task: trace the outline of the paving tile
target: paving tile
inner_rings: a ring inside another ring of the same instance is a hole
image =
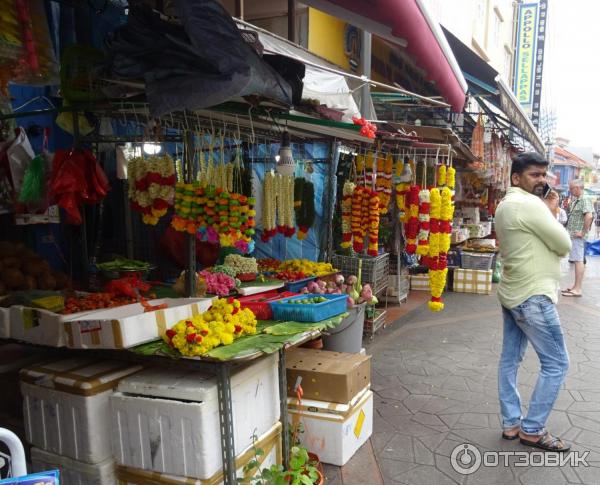
[[[415,463],[390,459],[383,457],[378,457],[378,463],[384,479],[384,483],[390,483],[389,480],[395,480],[397,477],[402,476],[410,470],[419,466]],[[349,482],[349,485],[354,485],[353,483]]]
[[[433,466],[427,466],[421,465],[406,472],[401,475],[396,477],[396,480],[408,485],[422,484],[433,485],[457,485],[458,481],[452,479]]]
[[[454,427],[455,429],[459,429],[465,427],[476,427],[480,428],[483,427],[487,428],[489,426],[489,422],[488,418],[486,414],[470,413],[463,413]]]
[[[413,445],[413,438],[410,436],[400,434],[396,434],[386,445],[378,455],[384,458],[402,461],[406,461],[414,463],[415,459]]]
[[[414,455],[414,461],[419,464],[426,465],[435,465],[434,454],[433,452],[429,450],[426,446],[417,439],[413,439]]]
[[[523,485],[546,485],[550,484],[555,485],[566,485],[569,483],[558,467],[532,467],[521,475],[519,478]]]
[[[383,398],[397,400],[401,401],[410,395],[409,391],[408,391],[403,387],[399,384],[392,387],[385,388],[377,391],[377,395]]]

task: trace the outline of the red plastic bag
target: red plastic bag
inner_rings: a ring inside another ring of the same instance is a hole
[[[160,245],[170,259],[183,269],[187,265],[186,254],[186,233],[177,231],[169,225],[160,238]],[[220,249],[219,245],[196,239],[196,261],[203,267],[209,267],[214,265],[218,258]]]
[[[81,213],[79,209],[82,204],[94,204],[100,202],[106,195],[110,188],[107,177],[93,155],[89,150],[57,150],[53,159],[52,170],[49,186],[49,196],[51,200],[65,210],[67,214],[67,223],[78,225],[82,223]]]

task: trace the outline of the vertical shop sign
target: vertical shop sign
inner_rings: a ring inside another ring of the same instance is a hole
[[[531,118],[536,129],[539,129],[540,115],[540,107],[542,87],[543,68],[545,44],[545,37],[547,22],[548,4],[548,0],[540,0],[539,5],[539,14],[537,34],[537,42],[535,62],[535,70],[532,105]]]
[[[539,10],[539,4],[535,3],[519,4],[518,17],[517,40],[516,50],[517,48],[515,75],[515,84],[514,89],[517,99],[527,113],[531,114],[533,99],[533,92],[537,46],[537,33]]]

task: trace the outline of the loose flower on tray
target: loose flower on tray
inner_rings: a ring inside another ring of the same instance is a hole
[[[229,345],[235,340],[243,336],[256,334],[257,319],[250,309],[242,309],[239,301],[232,298],[221,298],[214,302],[210,309],[200,315],[177,322],[171,329],[167,330],[163,338],[167,344],[176,349],[184,356],[200,356],[221,345]]]

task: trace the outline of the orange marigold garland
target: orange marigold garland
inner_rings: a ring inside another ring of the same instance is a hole
[[[362,202],[367,201],[368,205],[368,243],[367,254],[374,257],[378,255],[378,242],[379,234],[380,212],[380,201],[379,197],[375,191],[366,190],[367,197],[364,198]]]
[[[408,196],[409,207],[408,212],[408,220],[406,224],[405,232],[407,245],[406,246],[406,252],[409,254],[415,254],[417,249],[417,241],[419,229],[419,222],[418,218],[419,212],[419,198],[420,186],[414,184],[410,189]]]
[[[443,270],[439,269],[440,241],[441,196],[440,189],[434,187],[430,192],[430,205],[431,203],[430,219],[429,254],[426,261],[429,268],[429,279],[430,283],[431,299],[428,304],[431,311],[440,311],[444,308],[441,299],[442,294],[445,283],[445,279],[443,276]]]
[[[378,159],[376,190],[380,200],[380,214],[387,214],[392,193],[392,183],[393,161],[393,155],[389,153],[385,159],[381,158]]]
[[[352,197],[352,205],[351,224],[353,240],[353,248],[356,253],[361,253],[364,248],[364,239],[365,233],[363,229],[363,197],[365,194],[365,188],[361,186],[357,186]]]

